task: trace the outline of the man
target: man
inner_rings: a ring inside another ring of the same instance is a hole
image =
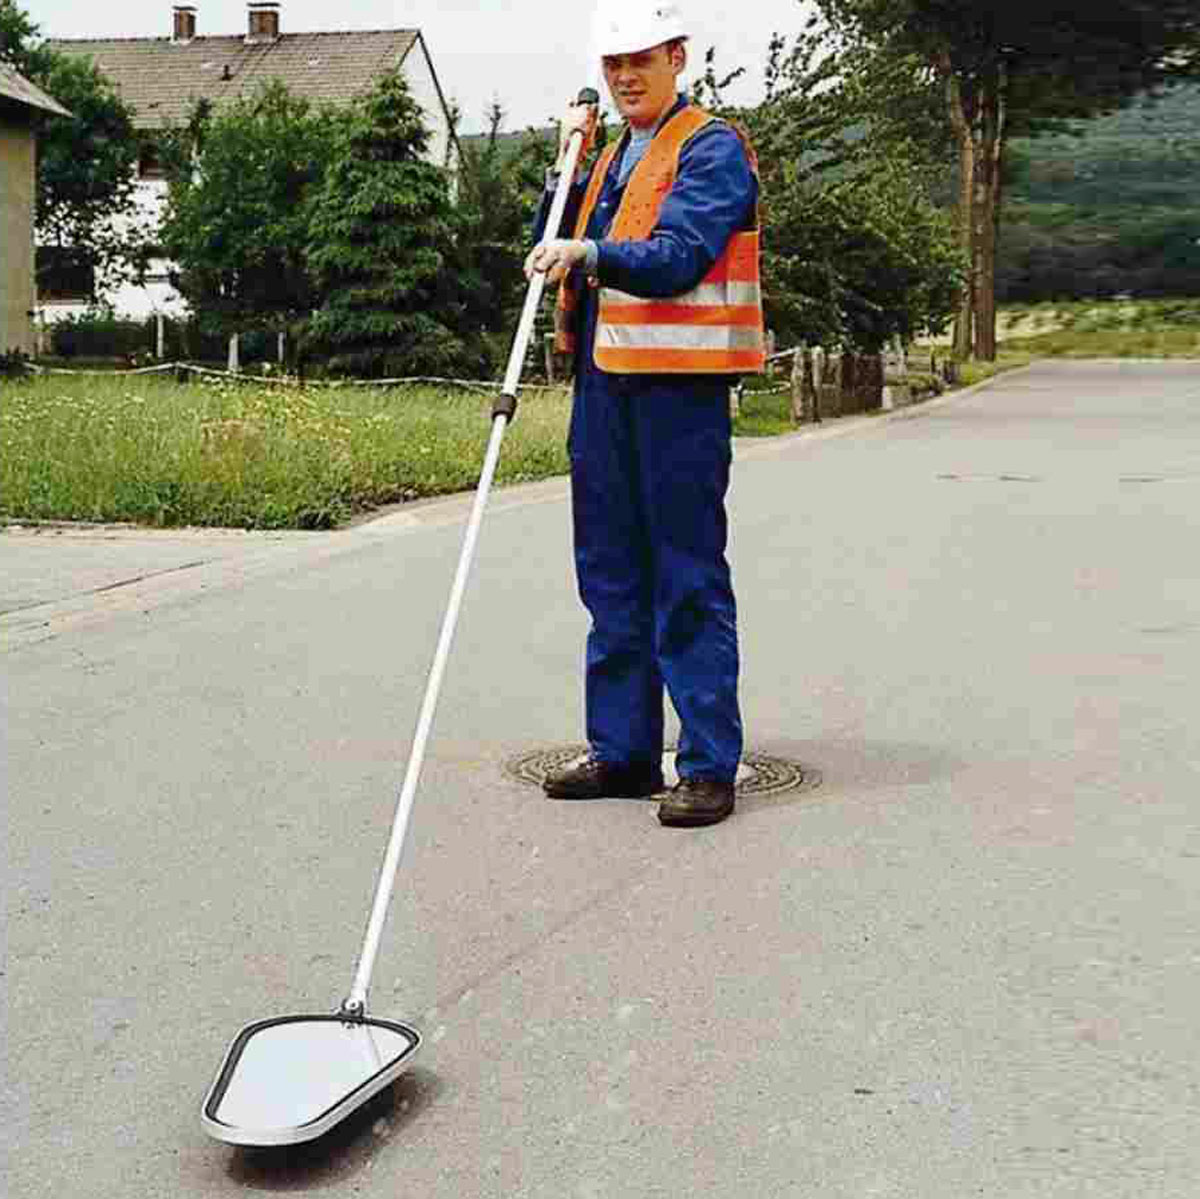
[[[681,721],[676,787],[661,797],[658,815],[663,825],[688,827],[717,823],[733,812],[735,775],[742,750],[735,601],[726,557],[727,522],[724,505],[730,459],[729,377],[762,368],[763,343],[758,267],[757,180],[752,154],[737,131],[689,104],[676,87],[686,63],[686,32],[677,5],[650,1],[603,11],[598,24],[605,81],[627,128],[600,156],[587,179],[575,182],[563,226],[576,236],[538,244],[526,261],[526,272],[545,271],[550,283],[560,283],[561,346],[575,353],[575,389],[569,441],[576,565],[581,598],[593,618],[586,654],[586,717],[590,755],[584,763],[548,778],[544,789],[552,798],[648,797],[662,793],[663,684]],[[595,111],[580,105],[562,122],[562,147],[576,129],[593,138]],[[549,205],[545,203],[535,233],[540,239]]]

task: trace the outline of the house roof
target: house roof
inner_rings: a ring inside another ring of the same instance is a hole
[[[50,39],[47,46],[59,52],[92,58],[135,112],[134,123],[141,130],[185,123],[196,100],[207,99],[215,104],[249,96],[265,81],[280,79],[292,93],[315,102],[344,102],[369,89],[380,74],[401,64],[421,36],[415,29],[351,32],[282,33],[275,41],[250,42],[244,36],[200,36],[179,44],[168,38],[94,39]]]
[[[25,106],[69,117],[71,113],[51,97],[12,68],[0,62],[0,97],[6,100],[14,101]]]

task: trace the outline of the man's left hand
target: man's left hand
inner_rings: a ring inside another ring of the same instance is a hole
[[[530,280],[535,273],[544,272],[550,285],[561,282],[573,267],[584,262],[586,257],[586,246],[582,240],[556,239],[551,241],[544,242],[535,247],[527,257],[524,268],[526,278]]]

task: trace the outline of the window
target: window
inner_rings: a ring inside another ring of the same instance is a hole
[[[38,299],[40,303],[90,302],[94,299],[95,287],[95,275],[94,266],[83,252],[69,248],[41,246],[37,248],[36,270]]]
[[[145,249],[142,261],[142,271],[138,282],[144,285],[153,284],[170,284],[170,277],[171,265],[165,254],[165,250],[160,246],[155,245]]]
[[[163,180],[166,176],[165,167],[157,148],[149,144],[143,144],[140,151],[137,171],[139,180]]]

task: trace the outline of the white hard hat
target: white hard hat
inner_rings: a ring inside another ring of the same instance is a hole
[[[624,54],[650,49],[667,42],[688,37],[679,4],[649,0],[602,0],[595,18],[595,43],[600,56]]]

